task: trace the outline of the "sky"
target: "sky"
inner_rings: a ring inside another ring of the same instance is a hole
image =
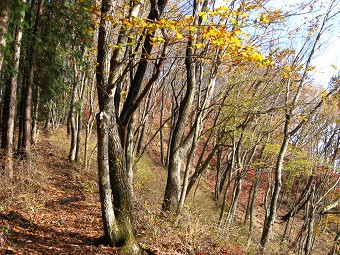
[[[315,84],[323,87],[327,87],[328,83],[332,77],[340,71],[340,29],[338,25],[340,22],[340,14],[329,23],[330,27],[328,32],[322,35],[322,44],[320,50],[315,55],[311,63],[311,65],[315,66],[315,71],[313,75],[314,81]],[[292,5],[303,2],[304,3],[309,2],[305,0],[272,0],[269,5],[275,8],[282,8],[287,9],[292,8]],[[323,2],[326,6],[331,0],[324,0]],[[337,10],[339,10],[340,6],[337,6]],[[324,7],[323,10],[327,10]],[[334,65],[337,68],[333,68]],[[300,21],[298,19],[297,23]]]
[[[314,84],[323,87],[327,87],[329,81],[336,73],[340,71],[340,28],[338,24],[340,24],[340,14],[338,14],[336,18],[328,25],[331,25],[329,31],[322,36],[322,41],[323,41],[321,49],[314,56],[311,63],[312,66],[315,66],[315,70],[313,74]],[[313,0],[271,0],[266,6],[273,9],[294,10],[294,4],[305,3]],[[302,14],[301,16],[297,17],[295,21],[292,19],[294,23],[293,26],[295,27],[299,27],[299,23],[303,18]],[[217,0],[217,6],[223,5],[231,1],[225,0]],[[333,0],[319,0],[326,5]],[[339,2],[338,10],[340,10],[340,0],[336,0]],[[335,69],[331,66],[333,65],[339,69]],[[314,17],[317,14],[313,14]],[[321,9],[325,10],[326,8]]]

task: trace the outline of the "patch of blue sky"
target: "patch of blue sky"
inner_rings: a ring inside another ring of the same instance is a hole
[[[252,27],[246,28],[253,37],[257,39],[265,52],[274,38],[276,40],[275,44],[282,45],[282,48],[287,48],[294,49],[298,51],[305,45],[305,59],[306,59],[315,38],[309,36],[308,28],[313,24],[318,24],[319,28],[325,13],[332,2],[333,6],[331,13],[332,18],[327,22],[325,31],[322,34],[321,39],[318,44],[311,63],[315,68],[311,75],[315,85],[327,87],[331,77],[338,73],[340,69],[340,27],[337,25],[340,24],[340,0],[275,0],[260,0],[257,2],[262,4],[266,10],[280,10],[289,15],[283,27],[282,24],[273,25],[268,29],[259,28],[255,29]],[[229,6],[232,0],[218,0],[214,6],[217,7],[224,5]],[[258,13],[254,12],[248,19],[256,19]],[[316,36],[318,30],[316,29],[313,34]],[[236,1],[236,5],[241,1]],[[309,42],[306,38],[310,38]],[[263,10],[259,10],[261,13]]]

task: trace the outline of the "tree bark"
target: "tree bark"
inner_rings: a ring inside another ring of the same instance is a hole
[[[193,58],[194,50],[193,41],[189,40],[187,45],[185,62],[187,78],[187,88],[186,93],[183,99],[180,104],[177,121],[176,121],[170,144],[169,153],[168,172],[167,181],[163,203],[163,211],[170,211],[174,212],[177,208],[179,201],[181,181],[180,173],[181,171],[182,158],[186,153],[183,149],[181,145],[185,129],[190,112],[190,108],[193,102],[194,97],[196,88],[196,65],[194,57]],[[196,15],[197,9],[194,9],[194,16]]]
[[[1,73],[3,61],[4,60],[5,50],[7,42],[7,37],[6,39],[7,33],[7,26],[8,28],[10,14],[9,13],[9,0],[2,0],[0,4],[0,73]]]
[[[78,82],[74,81],[71,96],[71,100],[69,113],[70,115],[69,119],[70,123],[70,129],[71,141],[69,154],[68,159],[71,161],[75,161],[76,157],[77,136],[77,128],[76,111],[75,107],[76,108],[75,104],[77,91],[77,83]]]
[[[23,150],[22,152],[25,157],[30,158],[31,150],[31,141],[32,119],[32,115],[33,85],[36,67],[37,53],[37,37],[39,36],[40,32],[44,2],[46,0],[39,0],[35,23],[33,33],[32,43],[30,51],[30,58],[28,75],[27,82],[25,89],[24,112],[24,119],[23,138],[23,142],[22,146]]]
[[[15,34],[14,47],[14,55],[13,72],[10,78],[10,83],[8,87],[7,95],[8,100],[7,102],[8,106],[6,106],[7,114],[4,115],[5,119],[4,121],[5,125],[5,138],[1,147],[5,149],[4,162],[4,167],[6,175],[11,179],[13,178],[13,158],[14,142],[15,120],[17,100],[17,96],[18,76],[20,60],[21,46],[22,37],[23,33],[23,24],[25,13],[25,9],[22,7],[18,24]],[[26,0],[23,0],[22,3],[26,5]]]
[[[284,157],[288,146],[289,136],[285,135],[283,140],[281,146],[275,169],[275,179],[273,193],[271,197],[271,200],[269,208],[269,214],[265,221],[262,234],[261,241],[262,253],[267,247],[269,242],[269,238],[272,232],[273,225],[276,218],[277,209],[277,205],[279,194],[281,188],[282,182],[282,170]],[[287,129],[288,127],[289,121],[284,128]]]
[[[108,127],[110,119],[110,116],[104,112],[97,113],[97,125],[98,147],[98,157],[97,155],[98,165],[99,187],[101,203],[102,215],[103,226],[106,239],[111,245],[115,245],[116,235],[118,231],[118,227],[117,225],[113,207],[112,193],[110,177],[109,159],[108,150],[109,152],[108,137]]]
[[[35,146],[38,140],[39,132],[40,132],[38,126],[39,107],[40,105],[40,93],[39,89],[36,89],[36,99],[33,111],[32,129],[31,138],[31,143]]]
[[[103,219],[105,234],[111,245],[122,246],[120,254],[141,254],[142,250],[135,239],[133,231],[133,220],[132,193],[128,178],[126,149],[130,145],[127,141],[127,128],[135,111],[139,107],[141,102],[145,97],[153,84],[158,78],[165,55],[165,46],[163,49],[162,55],[156,65],[156,72],[147,83],[141,92],[141,85],[148,63],[148,59],[152,49],[151,39],[153,36],[154,32],[148,33],[144,40],[144,44],[142,52],[142,60],[139,64],[135,75],[132,81],[125,101],[121,112],[119,115],[119,103],[122,96],[121,91],[117,91],[117,85],[121,82],[123,67],[126,63],[123,57],[128,48],[123,49],[119,47],[111,51],[109,45],[111,42],[110,36],[112,28],[112,23],[106,18],[113,14],[115,1],[111,0],[101,0],[101,15],[98,38],[96,76],[99,108],[100,112],[97,116],[98,126],[98,160],[99,173],[101,177],[100,182],[110,182],[110,185],[100,185],[101,192]],[[151,20],[157,20],[167,1],[159,0],[158,3],[151,1],[151,8],[149,16]],[[128,19],[138,15],[141,2],[132,2]],[[129,29],[123,29],[117,39],[119,44],[127,38]],[[116,228],[109,222],[116,222]],[[112,194],[113,200],[109,200]]]

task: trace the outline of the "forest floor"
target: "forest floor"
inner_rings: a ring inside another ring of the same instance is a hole
[[[86,171],[78,164],[72,163],[67,160],[67,156],[69,145],[65,130],[59,130],[55,133],[41,134],[38,144],[34,147],[33,156],[30,162],[17,160],[14,180],[11,185],[4,179],[0,179],[0,254],[118,254],[119,249],[101,244],[100,240],[103,235],[101,219],[101,214],[96,173],[96,163],[94,159],[91,166]],[[219,205],[212,200],[213,192],[209,187],[209,183],[200,186],[187,201],[187,205],[180,219],[173,219],[161,211],[161,206],[166,179],[166,170],[158,163],[154,154],[147,154],[136,163],[134,181],[134,206],[136,237],[141,246],[154,254],[163,255],[180,255],[184,254],[207,255],[231,255],[256,254],[257,244],[256,238],[252,240],[253,245],[247,246],[246,230],[240,223],[229,229],[216,227],[216,223],[219,215]],[[287,251],[287,247],[277,244],[271,254],[294,254]],[[255,223],[255,232],[261,228],[261,220]],[[242,211],[239,210],[236,218],[242,219]],[[262,214],[260,208],[255,214]],[[247,199],[243,196],[241,200]]]
[[[0,254],[117,254],[119,249],[100,244],[100,240],[103,235],[101,219],[101,214],[95,165],[85,173],[80,166],[67,160],[68,140],[64,131],[53,134],[42,134],[38,143],[34,148],[32,162],[16,161],[15,177],[12,185],[4,179],[0,180]],[[158,174],[154,173],[155,169],[150,170],[149,163],[144,159],[138,164],[147,170],[136,172],[135,180],[141,179],[135,183],[135,206],[137,237],[144,249],[152,250],[154,254],[182,254],[195,253],[192,248],[195,244],[188,237],[194,238],[192,233],[188,233],[189,222],[186,223],[183,231],[187,233],[181,233],[180,229],[173,230],[172,224],[165,218],[160,209],[161,191],[158,181],[154,181],[154,176],[165,180],[165,170],[157,169],[163,173]]]
[[[96,170],[96,162],[92,162],[92,167],[85,171],[79,164],[72,163],[67,160],[68,146],[68,139],[64,129],[54,133],[44,133],[40,135],[38,144],[34,148],[31,162],[17,160],[15,169],[14,180],[10,183],[2,177],[0,181],[0,254],[119,254],[119,249],[106,246],[99,242],[103,236]],[[205,198],[207,190],[198,190],[194,203],[199,205],[194,208],[185,208],[178,226],[174,228],[174,222],[178,219],[171,219],[161,211],[161,205],[166,178],[166,171],[150,155],[140,159],[136,167],[134,189],[134,201],[136,233],[137,239],[143,248],[159,255],[194,254],[226,254],[231,255],[244,254],[238,246],[224,244],[225,234],[216,232],[216,227],[211,223],[217,215],[211,213],[216,211],[216,204],[210,199]]]
[[[115,254],[115,248],[95,244],[103,234],[101,224],[101,212],[98,194],[90,190],[85,184],[90,182],[91,177],[81,174],[79,168],[67,161],[67,156],[61,144],[50,139],[49,135],[42,135],[38,144],[34,149],[34,157],[31,163],[18,164],[17,171],[22,171],[11,186],[6,188],[7,198],[2,201],[0,211],[0,254]]]

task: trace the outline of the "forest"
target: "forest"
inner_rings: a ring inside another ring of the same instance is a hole
[[[334,0],[183,0],[0,0],[0,118],[1,125],[0,176],[0,254],[74,254],[169,255],[184,254],[207,255],[283,254],[306,255],[315,254],[340,255],[340,74],[336,61],[339,57],[340,0]],[[325,52],[331,52],[333,59],[321,60]]]

